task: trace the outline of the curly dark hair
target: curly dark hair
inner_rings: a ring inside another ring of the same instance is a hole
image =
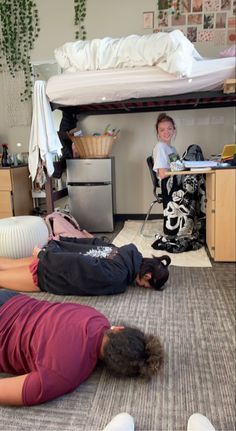
[[[140,277],[143,277],[146,273],[150,272],[152,273],[152,277],[148,280],[150,284],[154,289],[155,290],[163,290],[165,284],[169,277],[169,272],[168,267],[171,262],[171,258],[167,255],[162,255],[164,256],[157,257],[153,256],[152,258],[143,258],[141,264],[139,274]]]
[[[158,117],[156,123],[156,130],[158,134],[158,128],[160,123],[166,121],[171,122],[171,125],[172,123],[174,129],[176,130],[176,126],[174,121],[172,117],[171,117],[165,113],[160,113]]]
[[[102,359],[110,372],[118,376],[128,377],[133,377],[138,376],[150,379],[152,375],[156,374],[162,366],[164,354],[163,348],[158,338],[153,335],[148,335],[136,328],[127,327],[117,332],[107,331],[108,341],[104,347],[104,354]]]

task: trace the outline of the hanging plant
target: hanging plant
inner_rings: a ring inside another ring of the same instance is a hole
[[[86,0],[74,0],[74,6],[75,16],[74,23],[77,27],[78,25],[78,30],[76,30],[75,37],[75,39],[79,39],[84,40],[86,39],[86,32],[84,24],[84,22],[86,15]]]
[[[180,10],[181,6],[181,4],[180,0],[157,0],[158,16],[159,19],[162,19],[164,11],[165,10],[166,11],[167,9],[168,14],[170,14],[174,16],[177,20],[179,18],[181,14]]]
[[[32,91],[32,85],[33,71],[31,63],[30,51],[33,49],[35,41],[39,34],[39,22],[38,11],[35,2],[31,0],[0,0],[0,69],[2,71],[5,63],[12,77],[15,77],[16,72],[23,71],[24,75],[24,82],[25,88],[23,93],[21,93],[21,101],[27,100],[31,97]]]
[[[170,3],[171,14],[175,16],[175,17],[177,20],[180,16],[181,15],[180,8],[181,5],[180,0],[172,0]]]

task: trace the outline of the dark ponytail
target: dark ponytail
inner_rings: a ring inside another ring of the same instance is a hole
[[[140,269],[139,274],[140,277],[143,277],[146,273],[151,272],[152,276],[150,280],[149,281],[150,285],[155,289],[153,290],[162,290],[164,289],[164,285],[168,279],[169,277],[169,272],[168,267],[171,263],[171,259],[168,255],[164,255],[159,257],[154,256],[151,258],[143,258]]]
[[[159,259],[162,263],[164,266],[169,266],[171,262],[171,258],[167,255],[162,255],[164,256],[159,257]]]

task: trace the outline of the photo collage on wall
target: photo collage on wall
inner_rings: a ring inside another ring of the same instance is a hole
[[[185,35],[192,43],[199,42],[199,43],[204,42],[205,43],[210,42],[217,46],[231,45],[236,43],[236,0],[173,0],[170,7],[170,0],[158,0],[158,7],[153,32],[165,31],[171,31],[177,28],[183,31]],[[177,9],[180,11],[178,15]]]

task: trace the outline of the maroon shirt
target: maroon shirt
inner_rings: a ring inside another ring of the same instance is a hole
[[[22,395],[24,405],[32,405],[42,403],[74,390],[91,374],[97,363],[104,333],[110,326],[105,316],[93,308],[79,304],[42,301],[20,294],[6,302],[0,309],[0,372],[18,375],[29,373],[24,383]]]

